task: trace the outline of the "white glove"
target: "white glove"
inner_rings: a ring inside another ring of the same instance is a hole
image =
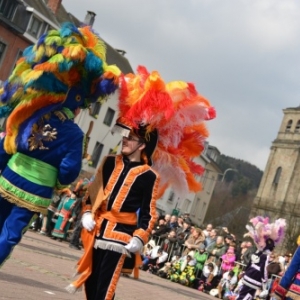
[[[82,222],[83,227],[89,231],[92,231],[94,228],[96,223],[92,217],[92,214],[89,212],[87,212],[83,214],[81,222]]]
[[[134,253],[139,252],[141,253],[143,249],[143,245],[142,241],[138,238],[137,237],[133,237],[125,247],[129,252]]]

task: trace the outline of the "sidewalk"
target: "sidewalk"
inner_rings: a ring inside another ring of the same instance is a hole
[[[10,258],[0,270],[0,299],[13,299],[36,300],[53,299],[57,300],[64,299],[81,300],[85,299],[83,292],[78,292],[73,295],[67,293],[64,288],[71,281],[70,276],[75,272],[74,268],[76,263],[82,252],[69,248],[67,242],[58,242],[34,232],[28,231],[23,238],[21,243],[15,248]],[[155,299],[170,300],[203,299],[217,299],[208,295],[155,276],[141,271],[139,280],[122,277],[118,283],[115,300],[151,300]]]

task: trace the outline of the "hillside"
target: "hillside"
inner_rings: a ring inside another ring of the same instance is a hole
[[[213,223],[214,226],[224,226],[229,228],[229,230],[241,237],[245,231],[245,226],[248,220],[253,200],[256,195],[263,173],[262,171],[255,166],[245,161],[224,155],[221,155],[218,160],[218,164],[223,174],[226,172],[225,176],[217,182],[215,188],[205,219],[205,223]]]

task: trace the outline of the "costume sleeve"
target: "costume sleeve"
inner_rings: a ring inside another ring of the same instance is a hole
[[[57,189],[61,189],[67,186],[73,182],[78,176],[80,172],[81,168],[82,157],[83,145],[83,139],[84,135],[82,131],[81,134],[76,134],[69,145],[68,152],[64,158],[62,160],[59,169],[57,181]]]
[[[152,230],[157,220],[156,206],[156,202],[158,198],[158,194],[159,176],[153,172],[149,170],[149,178],[148,178],[144,188],[143,195],[142,203],[140,208],[139,217],[139,228],[133,234],[133,236],[140,238],[145,245],[147,243]]]
[[[289,288],[292,283],[294,277],[297,273],[300,267],[300,247],[298,247],[295,253],[289,266],[284,275],[280,281],[279,285],[276,287],[275,292],[277,295],[283,298],[285,298],[284,297],[288,291]]]
[[[5,138],[2,138],[0,141],[0,171],[2,171],[6,166],[11,156],[10,154],[6,153],[6,151],[4,149],[4,142]]]

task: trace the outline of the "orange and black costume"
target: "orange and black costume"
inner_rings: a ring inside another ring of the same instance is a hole
[[[159,176],[152,170],[150,166],[141,162],[131,162],[127,157],[120,155],[106,157],[97,172],[95,180],[89,189],[89,196],[86,202],[85,211],[92,211],[95,216],[96,225],[93,231],[89,232],[84,229],[82,237],[86,252],[78,264],[78,272],[83,274],[73,285],[78,288],[81,284],[85,283],[85,291],[88,300],[101,299],[106,300],[113,299],[116,287],[127,252],[124,246],[129,243],[132,236],[138,237],[144,244],[148,242],[149,236],[156,220],[156,203],[158,191]],[[140,209],[138,222],[136,211]],[[137,229],[137,223],[140,225]]]

